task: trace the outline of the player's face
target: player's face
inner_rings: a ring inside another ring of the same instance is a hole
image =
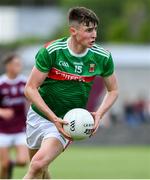
[[[17,75],[21,72],[22,66],[19,58],[15,57],[17,58],[14,58],[11,62],[7,64],[6,69],[7,72],[13,75]]]
[[[80,24],[78,28],[76,30],[76,37],[77,43],[84,47],[84,48],[88,48],[92,47],[95,42],[97,35],[97,25],[95,25],[91,23],[90,22],[89,26],[87,26],[84,24]]]

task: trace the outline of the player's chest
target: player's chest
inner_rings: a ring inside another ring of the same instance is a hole
[[[96,61],[95,61],[91,58],[85,58],[81,57],[83,58],[70,57],[70,58],[64,56],[62,57],[58,57],[55,62],[53,67],[61,71],[63,71],[69,73],[80,75],[87,75],[92,76],[97,74],[98,66]]]
[[[12,85],[8,84],[5,84],[1,86],[1,88],[0,93],[2,97],[17,97],[24,96],[24,90],[25,84],[16,84]]]

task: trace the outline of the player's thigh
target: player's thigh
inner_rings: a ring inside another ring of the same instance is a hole
[[[31,161],[31,160],[35,154],[36,154],[39,149],[28,149],[30,161]]]
[[[40,148],[36,154],[34,155],[33,160],[33,161],[36,160],[34,161],[40,160],[41,162],[45,167],[50,163],[62,152],[64,148],[62,144],[59,139],[58,139],[54,137],[51,137],[47,138],[43,140]]]
[[[21,163],[25,163],[29,161],[29,155],[27,147],[24,145],[17,145],[15,146],[16,152],[16,160]]]
[[[10,159],[9,154],[9,147],[0,147],[0,165],[3,167],[7,167],[9,164]]]

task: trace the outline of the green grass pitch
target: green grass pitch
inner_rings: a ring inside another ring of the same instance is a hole
[[[71,146],[55,160],[51,166],[51,172],[52,178],[57,179],[150,179],[150,146],[132,146],[134,147],[129,146],[115,147],[107,146],[109,147],[87,147]],[[26,171],[26,168],[15,168],[14,177],[12,178],[22,178]]]

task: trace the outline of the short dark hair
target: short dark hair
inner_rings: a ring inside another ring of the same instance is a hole
[[[89,23],[93,23],[94,25],[98,25],[99,21],[99,20],[96,14],[91,10],[84,7],[75,7],[70,9],[69,10],[68,15],[69,25],[73,22],[75,21],[79,23],[79,24],[83,23],[84,24],[85,22],[86,26],[89,26]]]
[[[6,65],[13,61],[13,59],[18,58],[18,55],[14,53],[10,53],[6,55],[3,57],[3,64]]]

